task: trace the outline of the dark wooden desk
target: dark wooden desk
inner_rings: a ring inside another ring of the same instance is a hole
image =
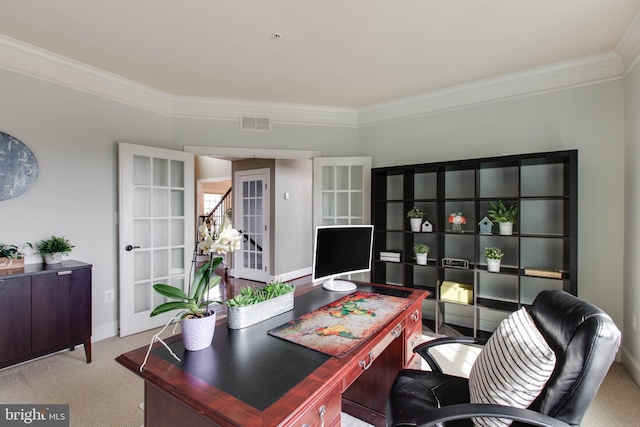
[[[419,365],[418,356],[412,353],[412,348],[420,342],[422,326],[422,300],[427,296],[427,291],[382,285],[358,284],[359,290],[403,296],[410,300],[408,308],[396,315],[392,320],[344,357],[335,358],[269,335],[267,331],[299,316],[319,308],[348,294],[329,292],[318,286],[303,295],[296,295],[295,309],[245,329],[229,330],[224,323],[216,328],[212,346],[197,352],[186,352],[178,335],[166,340],[182,362],[177,362],[161,344],[156,344],[143,371],[138,371],[147,351],[147,346],[121,355],[116,360],[145,380],[145,427],[177,425],[202,426],[321,426],[339,426],[341,410],[375,425],[384,426],[387,393],[397,372],[404,367]]]

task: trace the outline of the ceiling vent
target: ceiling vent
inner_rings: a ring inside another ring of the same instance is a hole
[[[271,132],[271,118],[254,117],[242,116],[240,118],[240,130],[264,131]]]

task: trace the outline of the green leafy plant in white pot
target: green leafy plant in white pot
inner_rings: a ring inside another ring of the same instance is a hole
[[[414,206],[413,208],[408,211],[406,215],[410,221],[411,231],[415,232],[419,232],[421,230],[422,220],[424,216],[424,212],[420,209]]]
[[[289,283],[283,282],[279,280],[274,280],[261,287],[246,286],[242,288],[240,293],[233,298],[227,301],[227,324],[230,329],[240,329],[260,322],[290,310],[294,308],[294,294],[295,286]]]
[[[489,202],[490,208],[488,214],[491,220],[499,223],[499,235],[512,235],[513,231],[513,226],[516,222],[518,211],[518,206],[514,205],[505,205],[503,201],[501,199],[496,203]]]
[[[183,310],[168,322],[180,321],[183,343],[186,350],[193,351],[201,350],[210,346],[215,332],[216,313],[208,307],[212,304],[221,304],[221,302],[206,299],[209,291],[220,283],[221,277],[214,274],[215,269],[222,263],[224,255],[240,248],[241,234],[230,225],[226,220],[221,229],[218,239],[215,241],[206,227],[200,227],[199,232],[203,240],[197,245],[203,254],[212,256],[196,272],[190,285],[188,293],[177,287],[164,284],[154,284],[153,289],[161,295],[172,300],[157,306],[151,313],[150,317],[175,310]]]
[[[35,245],[36,252],[41,255],[44,259],[45,264],[56,264],[61,262],[63,256],[69,255],[74,247],[67,238],[63,237],[52,236],[49,238],[38,241]]]
[[[487,262],[487,270],[490,272],[500,272],[501,260],[504,254],[502,250],[496,247],[486,247],[484,253],[485,258],[486,256]]]
[[[419,243],[419,244],[414,245],[413,250],[415,254],[416,258],[416,263],[419,265],[427,265],[427,257],[430,250],[430,248],[428,245]]]

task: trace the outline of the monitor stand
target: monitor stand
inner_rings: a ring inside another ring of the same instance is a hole
[[[322,284],[323,288],[330,291],[343,292],[353,291],[357,289],[356,285],[351,282],[343,280],[339,280],[329,279]]]

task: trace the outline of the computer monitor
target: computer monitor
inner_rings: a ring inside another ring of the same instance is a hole
[[[334,280],[338,277],[350,274],[370,271],[372,258],[373,234],[373,225],[336,225],[334,226],[317,226],[315,230],[313,255],[312,278],[312,283],[322,282],[325,289],[333,291],[351,291],[356,289],[356,284],[343,280]]]

